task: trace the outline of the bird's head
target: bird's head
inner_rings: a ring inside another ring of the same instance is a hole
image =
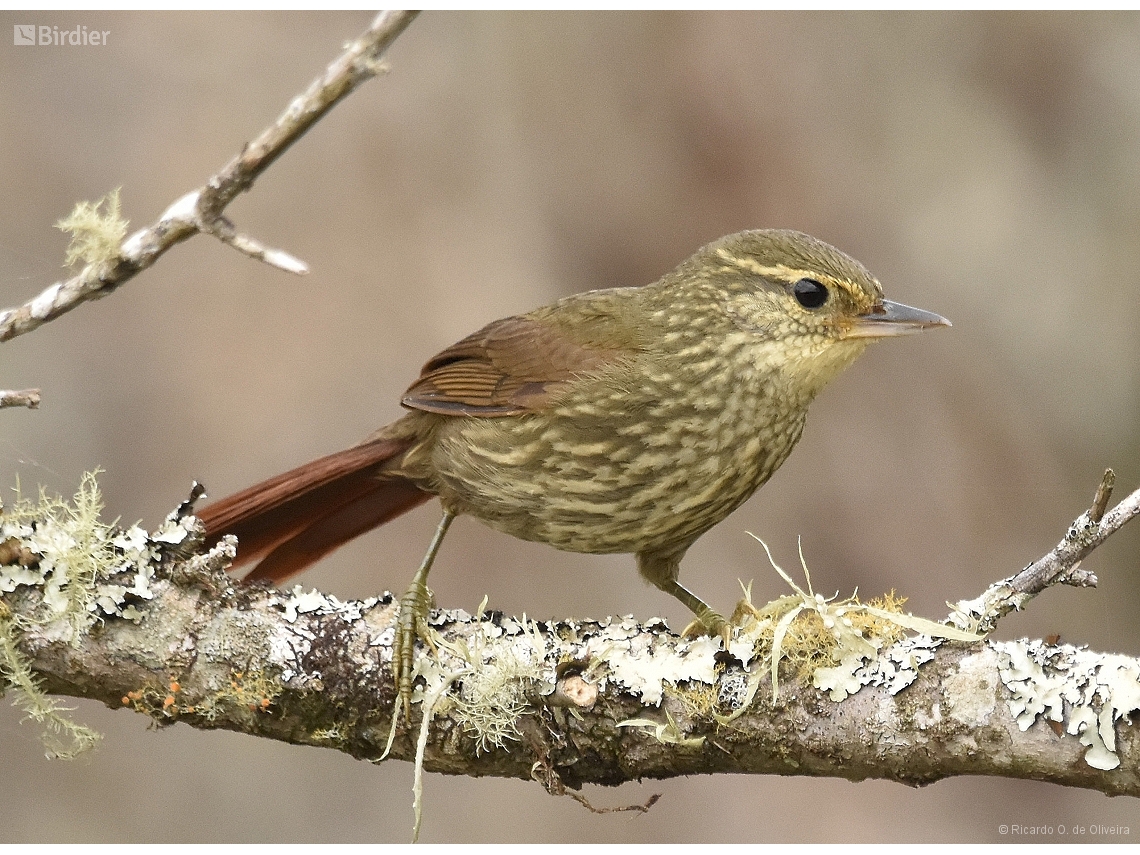
[[[810,398],[877,339],[911,334],[934,327],[950,325],[948,320],[936,314],[884,299],[880,283],[858,261],[816,238],[791,230],[755,230],[729,235],[702,248],[677,270],[701,282],[702,289],[711,289],[729,317],[757,368],[769,373],[773,368]]]

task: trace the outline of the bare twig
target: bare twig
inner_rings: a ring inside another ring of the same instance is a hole
[[[266,247],[255,239],[237,232],[231,221],[223,216],[218,216],[214,221],[201,223],[201,230],[254,259],[294,274],[305,275],[310,271],[306,264],[285,251]]]
[[[654,794],[649,797],[644,804],[631,804],[612,807],[598,807],[594,805],[583,795],[570,790],[565,790],[561,793],[568,796],[576,801],[592,813],[597,814],[605,814],[623,812],[629,812],[648,813],[653,806],[658,802],[662,794]]]
[[[1106,469],[1095,495],[1093,504],[1088,515],[1093,523],[1100,523],[1108,506],[1115,483],[1115,472],[1111,469]]]
[[[1134,492],[1106,513],[1115,479],[1114,471],[1107,469],[1103,477],[1090,509],[1076,519],[1058,545],[1047,554],[1011,577],[992,584],[977,599],[956,603],[949,620],[957,625],[983,632],[990,632],[1000,619],[1011,611],[1019,610],[1029,601],[1048,587],[1058,583],[1084,587],[1096,587],[1096,575],[1079,567],[1081,561],[1112,534],[1140,513],[1140,489]]]
[[[31,409],[37,409],[40,403],[40,389],[26,389],[24,390],[0,390],[0,408],[22,406]]]
[[[201,231],[213,235],[247,255],[292,273],[305,273],[307,266],[286,252],[265,247],[257,241],[239,233],[221,214],[237,195],[249,189],[257,177],[323,116],[362,83],[382,71],[381,55],[418,14],[410,11],[389,11],[378,14],[367,31],[353,41],[303,93],[294,98],[277,119],[202,187],[187,194],[171,205],[154,224],[133,234],[122,243],[116,256],[101,264],[91,264],[73,278],[52,285],[25,305],[0,312],[0,342],[30,331],[89,300],[102,297],[153,264],[167,249]]]

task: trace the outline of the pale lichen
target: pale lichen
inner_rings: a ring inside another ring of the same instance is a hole
[[[103,505],[96,480],[97,471],[86,474],[70,504],[41,490],[37,502],[17,494],[16,502],[0,516],[0,542],[14,537],[27,552],[35,556],[35,563],[0,566],[0,593],[13,591],[20,586],[41,589],[43,609],[34,615],[24,614],[22,619],[52,625],[52,634],[72,645],[94,621],[108,617],[123,617],[137,622],[142,616],[134,605],[152,598],[151,582],[161,543],[177,542],[165,526],[152,538],[137,524],[122,532],[99,520]]]
[[[999,673],[1002,683],[1010,693],[1009,708],[1021,731],[1028,730],[1040,715],[1047,720],[1065,724],[1067,734],[1077,735],[1088,748],[1084,759],[1088,765],[1101,770],[1116,769],[1121,762],[1116,750],[1115,724],[1140,709],[1140,664],[1133,658],[1115,654],[1099,654],[1070,645],[1048,645],[1044,641],[1023,641],[994,643],[1001,658]]]
[[[799,557],[806,584],[806,591],[776,564],[766,543],[752,535],[762,545],[773,568],[795,592],[758,608],[751,604],[750,587],[744,587],[745,596],[733,618],[742,627],[730,650],[743,649],[751,657],[767,664],[774,701],[778,696],[779,665],[786,661],[803,674],[810,674],[814,687],[828,692],[832,701],[839,702],[868,684],[887,685],[894,694],[914,679],[919,664],[933,657],[934,637],[976,642],[982,637],[902,612],[903,599],[891,593],[863,604],[856,595],[844,600],[828,599],[813,591],[809,572],[801,549]],[[764,670],[756,668],[743,699],[746,706],[754,696]],[[904,643],[899,641],[907,630],[925,634]],[[884,657],[879,652],[894,645]],[[741,713],[742,706],[727,721]]]
[[[427,621],[428,640],[434,655],[414,658],[413,676],[424,681],[413,690],[412,700],[421,704],[421,720],[414,761],[413,804],[414,819],[413,842],[417,841],[422,817],[423,793],[423,770],[430,724],[436,715],[448,712],[474,742],[477,752],[506,747],[506,741],[519,738],[518,722],[534,696],[552,693],[555,686],[555,670],[546,640],[535,621],[507,619],[497,623],[487,620],[474,620],[464,611],[437,612]],[[432,627],[447,622],[470,627],[470,634],[446,642]],[[383,760],[391,750],[403,704],[396,700],[387,745],[379,760]],[[477,611],[481,616],[486,604],[485,599]]]
[[[860,685],[882,686],[892,695],[896,695],[914,682],[918,675],[918,670],[921,665],[934,659],[936,650],[942,643],[940,639],[925,635],[918,635],[899,640],[870,661],[858,668],[853,675]]]
[[[86,474],[70,503],[41,490],[36,502],[21,495],[18,486],[16,500],[0,513],[0,541],[14,559],[0,566],[0,594],[32,594],[31,601],[18,614],[4,605],[0,621],[0,680],[20,691],[18,702],[36,722],[43,722],[51,756],[70,757],[90,747],[98,736],[61,716],[65,710],[46,698],[32,675],[31,665],[17,647],[20,634],[35,625],[40,638],[76,646],[95,622],[117,617],[139,622],[144,616],[137,606],[153,597],[151,585],[161,545],[178,542],[175,522],[167,520],[157,541],[136,525],[124,532],[100,521],[102,503],[94,472]],[[58,746],[57,735],[67,736],[71,746]]]
[[[636,632],[637,624],[630,618],[606,627],[590,642],[590,653],[606,660],[608,667],[602,686],[610,680],[639,697],[644,704],[654,706],[661,704],[666,686],[676,686],[684,682],[697,681],[711,684],[716,681],[718,670],[717,655],[722,649],[719,639],[704,637],[678,643],[675,636],[662,624],[657,631]]]
[[[82,201],[76,204],[70,215],[56,223],[56,228],[69,234],[71,238],[67,251],[64,266],[69,267],[80,261],[86,264],[103,264],[115,258],[125,238],[129,222],[121,218],[120,201],[120,188],[116,188],[96,203]]]
[[[472,670],[463,674],[453,713],[475,742],[477,751],[485,751],[493,747],[504,748],[507,740],[519,739],[518,721],[548,677],[546,659],[548,651],[545,639],[532,625],[529,632],[490,640],[482,633],[476,633],[465,657]],[[524,615],[523,626],[528,626]]]
[[[432,630],[433,656],[417,657],[414,668],[415,675],[423,678],[423,685],[413,689],[413,702],[437,695],[439,686],[457,684],[454,696],[448,699],[436,698],[439,709],[447,709],[475,743],[477,751],[486,751],[519,737],[518,722],[534,698],[552,693],[555,687],[555,668],[547,641],[535,623],[524,616],[521,620],[506,618],[497,624],[488,620],[474,620],[466,612],[454,611],[434,615],[430,622],[437,625],[445,618],[471,628],[466,636],[447,642]]]
[[[290,623],[296,622],[299,615],[305,614],[328,615],[336,614],[349,622],[357,620],[381,600],[376,596],[362,600],[342,601],[334,596],[312,589],[306,592],[301,585],[295,585],[288,594],[275,602],[275,606],[283,610],[286,621]]]
[[[102,738],[101,734],[72,720],[66,713],[71,712],[73,708],[61,706],[46,695],[32,671],[27,659],[18,648],[18,632],[13,613],[0,602],[0,698],[7,687],[16,689],[16,704],[34,721],[42,726],[41,737],[48,758],[70,760],[93,748]]]
[[[0,521],[0,539],[16,538],[36,559],[34,564],[0,567],[0,592],[10,592],[21,586],[39,589],[43,608],[37,616],[22,615],[21,619],[43,624],[50,623],[63,641],[74,644],[81,634],[95,619],[94,613],[99,607],[95,584],[100,570],[109,568],[113,555],[107,528],[99,520],[102,503],[95,480],[95,472],[84,477],[71,505],[56,497],[50,497],[42,488],[37,503],[25,498],[18,491],[14,506],[5,509]]]

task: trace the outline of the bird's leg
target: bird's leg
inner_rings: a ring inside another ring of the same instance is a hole
[[[710,607],[702,600],[675,580],[668,586],[661,586],[663,590],[671,594],[687,606],[697,617],[682,630],[682,636],[688,638],[704,635],[715,637],[721,637],[726,647],[731,639],[731,624],[718,612]]]
[[[731,626],[722,615],[713,609],[699,597],[680,584],[677,580],[682,552],[664,556],[653,553],[638,553],[637,558],[639,573],[659,589],[675,597],[693,612],[696,617],[682,632],[682,636],[689,637],[704,635],[721,637],[727,647],[730,637]]]
[[[456,513],[445,508],[442,517],[427,551],[408,589],[400,599],[396,630],[393,648],[393,671],[400,702],[404,708],[405,716],[410,719],[414,644],[418,635],[430,644],[426,622],[431,604],[431,593],[427,586],[427,577],[442,541]]]

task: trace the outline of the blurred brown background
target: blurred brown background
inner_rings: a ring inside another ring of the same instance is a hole
[[[745,529],[763,536],[788,567],[801,534],[817,590],[872,595],[895,587],[928,617],[1047,552],[1089,502],[1103,467],[1115,466],[1122,495],[1139,485],[1140,17],[1135,14],[761,14],[423,14],[389,51],[392,70],[332,112],[229,210],[240,228],[307,261],[312,275],[295,279],[198,236],[116,293],[0,347],[0,388],[43,387],[42,409],[0,411],[0,481],[72,493],[83,471],[102,466],[108,517],[155,526],[198,478],[217,497],[359,439],[400,412],[396,401],[427,357],[486,322],[580,290],[651,282],[707,240],[748,227],[797,227],[840,246],[877,273],[891,298],[948,315],[955,328],[876,346],[816,402],[800,447],[766,488],[689,552],[682,579],[715,605],[731,609],[742,577],[766,600],[784,591]],[[66,237],[50,226],[75,204],[122,185],[124,211],[137,229],[218,169],[368,24],[370,14],[133,14],[0,12],[0,306],[24,302],[60,276]],[[139,716],[79,702],[76,716],[107,734],[96,755],[73,764],[44,760],[36,728],[5,702],[0,707],[0,826],[5,841],[406,841],[411,827],[411,766],[370,766],[333,752],[175,726],[158,732]],[[665,795],[649,816],[594,815],[527,782],[427,778],[424,841],[1011,841],[999,824],[1136,824],[1137,802],[1030,782],[958,778],[915,791],[889,783],[766,777],[694,778],[587,792],[603,806]],[[680,605],[638,581],[631,557],[567,555],[459,521],[431,579],[440,603],[473,609],[486,592],[493,608],[536,616],[665,615],[676,627],[688,620]],[[1087,563],[1101,577],[1098,591],[1052,590],[1001,625],[998,637],[1060,635],[1096,649],[1140,653],[1140,526],[1119,534]],[[347,598],[405,586],[437,520],[433,506],[359,541],[302,577],[303,582]],[[107,47],[13,47],[6,35],[19,23],[110,30]]]

